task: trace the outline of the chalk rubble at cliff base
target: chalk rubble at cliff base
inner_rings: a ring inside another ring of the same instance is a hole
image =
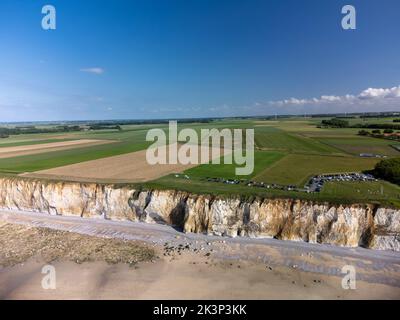
[[[233,198],[226,199],[177,191],[143,191],[125,187],[119,188],[109,185],[89,183],[55,182],[15,178],[0,178],[0,209],[42,212],[54,215],[89,217],[116,220],[141,221],[149,223],[163,223],[180,227],[184,232],[205,233],[224,236],[274,237],[278,239],[330,244],[351,247],[361,246],[374,249],[400,251],[400,211],[371,204],[337,205],[309,201],[285,199],[261,199],[248,202]]]

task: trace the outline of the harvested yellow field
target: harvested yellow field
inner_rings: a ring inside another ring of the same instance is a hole
[[[38,144],[18,146],[0,148],[0,159],[33,154],[43,153],[52,151],[56,151],[70,149],[85,146],[90,146],[114,142],[115,141],[107,140],[82,139],[80,140],[66,141]]]
[[[180,173],[188,169],[200,165],[198,164],[164,164],[150,165],[146,158],[146,150],[93,160],[65,166],[39,171],[33,173],[23,174],[23,176],[34,177],[54,178],[66,180],[81,181],[95,181],[118,182],[140,182],[153,180],[162,176],[173,173]],[[204,163],[208,163],[212,158],[212,148],[210,148],[210,155]],[[165,153],[161,156],[168,156],[168,147]],[[223,155],[223,149],[219,154]],[[204,150],[201,149],[200,154]]]

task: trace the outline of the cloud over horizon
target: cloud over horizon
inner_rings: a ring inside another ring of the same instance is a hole
[[[104,69],[99,67],[93,67],[89,68],[83,68],[79,70],[82,72],[90,73],[94,74],[99,75],[104,73]]]
[[[390,88],[369,88],[364,90],[357,95],[347,94],[342,96],[330,95],[323,95],[319,98],[301,99],[292,97],[292,98],[282,100],[274,101],[269,101],[268,104],[273,106],[300,105],[305,105],[328,104],[326,103],[335,104],[358,104],[374,102],[380,103],[385,102],[395,102],[400,103],[400,84],[399,86]]]

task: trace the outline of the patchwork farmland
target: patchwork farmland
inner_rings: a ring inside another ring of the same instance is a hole
[[[289,190],[252,188],[243,184],[233,184],[223,183],[224,179],[254,181],[258,183],[302,186],[313,176],[320,174],[370,171],[380,159],[376,157],[366,158],[360,157],[360,153],[370,153],[389,158],[399,156],[400,152],[393,147],[396,142],[370,137],[362,137],[357,134],[358,130],[351,128],[319,128],[320,118],[299,118],[291,117],[268,120],[248,119],[226,119],[179,124],[179,129],[190,128],[197,130],[215,128],[220,129],[251,128],[255,130],[255,164],[253,173],[248,176],[236,176],[235,172],[236,164],[213,164],[150,166],[145,159],[146,150],[152,143],[145,140],[148,129],[159,128],[168,132],[168,124],[131,124],[121,125],[119,130],[106,128],[56,134],[27,134],[11,136],[5,139],[0,139],[0,175],[20,175],[45,179],[89,181],[134,184],[144,188],[176,189],[199,193],[207,193],[248,196],[273,197],[277,196],[324,200],[334,200],[341,197],[353,201],[371,201],[386,202],[396,205],[400,202],[400,187],[384,181],[369,182],[362,185],[349,182],[332,182],[327,184],[319,194],[298,193]],[[209,179],[219,179],[222,181],[211,183]]]
[[[147,150],[142,150],[125,154],[88,161],[73,164],[21,175],[28,177],[59,179],[73,181],[115,182],[117,183],[124,182],[142,182],[152,180],[166,175],[172,173],[180,173],[188,169],[198,165],[199,164],[176,164],[154,165],[149,164],[146,158],[146,154]],[[168,158],[169,154],[168,147],[158,153],[158,156]],[[207,163],[212,159],[213,149],[209,149]],[[220,155],[229,154],[231,151],[218,150]],[[199,155],[197,163],[201,163],[201,159]],[[179,147],[175,143],[175,148]],[[203,149],[200,149],[200,155]]]

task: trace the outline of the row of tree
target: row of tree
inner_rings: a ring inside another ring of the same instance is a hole
[[[45,128],[37,128],[34,126],[27,126],[23,127],[14,127],[12,128],[0,127],[0,137],[5,138],[11,135],[27,134],[40,133],[50,133],[67,132],[80,131],[83,129],[79,126],[60,126]]]
[[[333,118],[333,119],[326,120],[322,120],[321,124],[322,124],[323,127],[340,128],[346,128],[350,127],[349,121],[337,118]]]
[[[339,128],[354,128],[375,129],[381,129],[396,130],[400,130],[400,124],[386,123],[359,123],[351,125],[348,121],[341,119],[337,118],[333,118],[333,119],[326,120],[322,120],[321,125],[322,127]],[[393,121],[396,122],[398,121]]]
[[[366,130],[363,129],[359,131],[358,134],[363,136],[372,135],[382,135],[382,131],[379,129],[375,129],[370,132]],[[391,134],[395,132],[394,130],[390,129],[384,129],[383,132],[383,134]]]
[[[120,125],[108,125],[94,124],[89,126],[89,130],[117,130],[121,131],[122,129]]]
[[[8,128],[6,127],[0,127],[0,138],[7,138],[11,135],[27,134],[44,133],[52,133],[69,132],[73,132],[80,131],[84,130],[84,127],[77,125],[59,125],[59,126],[43,128],[38,128],[34,126],[24,126]],[[89,126],[89,130],[103,130],[107,129],[122,130],[121,126],[119,125],[93,124]]]

